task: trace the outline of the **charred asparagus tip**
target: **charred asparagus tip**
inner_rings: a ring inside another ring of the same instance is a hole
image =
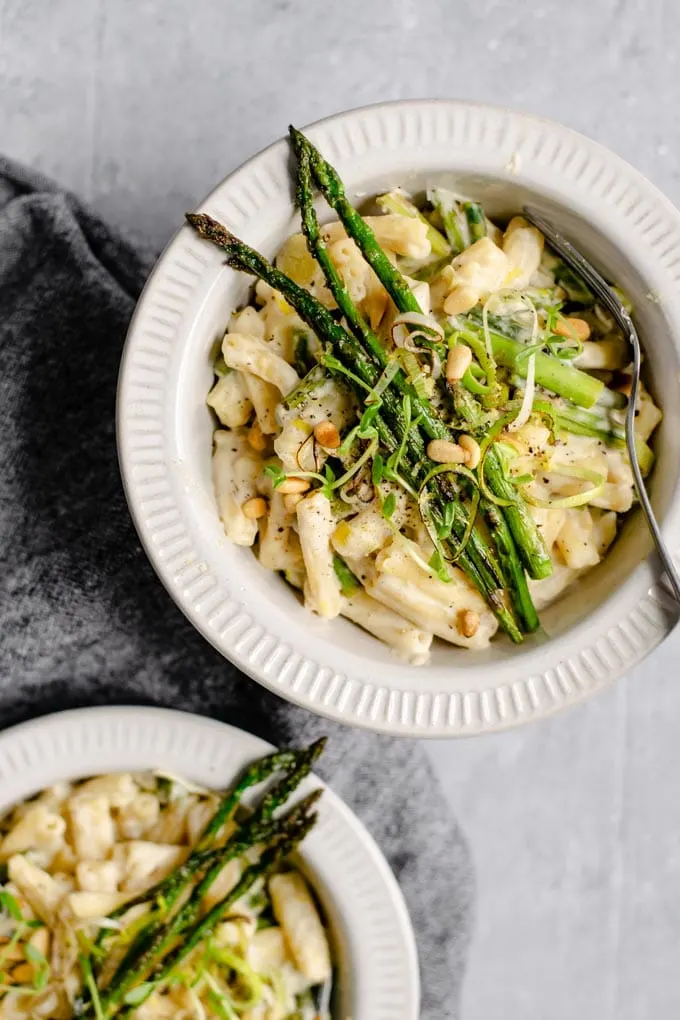
[[[322,788],[317,788],[304,798],[300,803],[300,808],[305,812],[315,804],[320,799],[324,792]]]
[[[236,237],[225,227],[212,217],[204,213],[186,213],[185,217],[190,226],[194,228],[201,237],[215,244],[220,247],[226,247],[238,241]]]
[[[314,761],[319,758],[325,749],[328,741],[328,736],[322,736],[311,744],[308,749]]]

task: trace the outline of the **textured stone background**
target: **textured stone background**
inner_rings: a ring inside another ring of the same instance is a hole
[[[289,0],[0,0],[0,149],[57,177],[139,240],[162,245],[187,209],[234,166],[282,133],[290,120],[302,124],[349,106],[402,97],[451,96],[509,104],[563,121],[618,151],[680,203],[677,46],[680,18],[678,0],[536,0],[536,6],[514,0],[344,0],[342,4]],[[680,747],[676,734],[680,710],[680,638],[677,634],[625,681],[590,703],[544,724],[498,737],[429,745],[452,805],[472,841],[479,882],[478,919],[464,997],[463,1020],[676,1020],[680,1012],[680,800],[676,792]]]

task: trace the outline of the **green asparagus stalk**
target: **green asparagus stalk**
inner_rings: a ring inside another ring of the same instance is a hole
[[[280,842],[265,851],[260,859],[248,868],[234,888],[201,919],[197,920],[200,904],[195,904],[192,898],[185,908],[193,926],[186,934],[185,939],[160,960],[151,974],[144,995],[136,998],[134,1007],[125,1009],[118,1016],[128,1017],[160,987],[170,979],[173,973],[202,943],[213,935],[216,928],[234,904],[238,902],[252,887],[256,881],[270,874],[275,867],[293,852],[317,821],[316,813],[301,819],[295,827],[291,826]],[[147,972],[147,968],[138,972],[131,987],[143,980]],[[166,949],[173,945],[169,935],[164,945]],[[116,1014],[108,1012],[107,1018]]]
[[[298,170],[296,195],[301,214],[302,227],[311,253],[323,270],[328,286],[348,324],[359,341],[365,345],[382,369],[388,364],[388,356],[379,340],[372,331],[352,300],[325,247],[313,203],[311,172],[308,147],[301,143],[301,136],[294,134],[293,141],[298,161]],[[421,419],[424,430],[430,438],[438,438],[455,441],[455,437],[426,401],[420,398],[401,372],[397,372],[392,381],[394,386],[408,396]],[[536,616],[525,581],[518,602],[518,608],[533,630]],[[535,561],[534,568],[537,572],[545,569],[543,556],[536,556],[536,551],[544,553],[541,542],[532,542],[532,555]],[[516,555],[514,544],[506,535],[503,544],[506,561]],[[523,572],[518,563],[513,565],[512,578],[523,577]],[[527,512],[526,519],[530,521],[530,533],[532,538],[538,534]],[[532,612],[525,612],[519,607],[528,603],[531,607]],[[526,522],[522,519],[522,528],[527,531]],[[416,450],[417,456],[422,456],[421,450]],[[548,556],[548,563],[551,570],[551,562]]]
[[[606,394],[612,398],[605,400],[601,398],[591,411],[573,405],[555,406],[554,415],[558,428],[570,433],[594,438],[609,446],[622,448],[626,445],[624,424],[614,421],[611,414],[612,410],[622,411],[619,402],[612,399],[623,395],[605,388],[602,397]],[[647,475],[651,469],[655,459],[653,451],[645,441],[636,435],[635,442],[638,458],[643,475]],[[524,387],[524,380],[514,376],[513,383],[518,389]]]
[[[518,494],[516,489],[506,477],[496,451],[491,448],[486,458],[484,471],[490,488],[499,499],[513,501],[502,508],[502,512],[513,535],[522,535],[523,541],[518,550],[531,577],[536,580],[551,576],[553,570],[552,561],[536,525],[531,516],[525,503]]]
[[[466,246],[466,241],[461,230],[457,204],[449,193],[442,189],[434,188],[431,193],[431,200],[442,221],[448,241],[451,247],[454,256],[463,251]]]
[[[625,445],[625,427],[609,422],[605,419],[578,408],[564,408],[557,410],[555,417],[558,427],[573,434],[588,436],[597,439],[609,446],[623,449]],[[638,460],[642,474],[646,476],[652,469],[655,457],[653,452],[647,443],[636,435],[635,443]]]
[[[316,365],[316,361],[309,349],[309,336],[307,332],[303,331],[293,330],[294,352],[294,360],[293,365],[301,379]]]
[[[308,147],[302,143],[300,134],[292,134],[298,162],[297,189],[297,203],[301,212],[302,227],[311,253],[323,270],[328,286],[351,329],[359,341],[365,345],[382,368],[387,365],[388,357],[378,338],[373,333],[354,303],[326,250],[313,203],[311,172]],[[426,401],[420,398],[401,372],[397,372],[392,381],[394,386],[408,396],[422,421],[423,429],[430,438],[438,438],[455,441],[455,437]],[[541,541],[532,541],[539,536],[531,518],[525,513],[530,526],[527,530],[526,520],[522,520],[522,529],[530,531],[535,572],[545,571],[544,552]],[[535,615],[525,579],[524,586],[519,585],[518,609],[531,628],[535,629],[534,621]],[[516,550],[511,538],[504,536],[503,547],[506,561],[516,556]],[[513,566],[511,577],[517,582],[518,577],[523,578],[523,572],[518,560]],[[519,606],[528,604],[531,608],[530,612],[523,611]],[[422,457],[421,450],[416,450],[417,456]],[[536,558],[536,550],[543,555]],[[551,562],[548,557],[548,564],[551,570]],[[515,516],[519,519],[519,510]]]
[[[487,227],[485,214],[480,204],[472,201],[468,201],[463,203],[462,207],[466,217],[469,229],[471,244],[487,235]]]
[[[571,433],[592,437],[611,446],[625,446],[625,431],[624,427],[611,422],[607,416],[583,410],[577,407],[556,408],[556,421],[559,427]]]
[[[228,860],[238,856],[248,847],[259,840],[269,839],[277,827],[272,821],[275,810],[284,803],[310,771],[325,747],[326,739],[322,738],[303,750],[286,749],[275,752],[253,763],[225,796],[187,860],[159,883],[139,896],[127,902],[111,914],[112,918],[120,917],[134,906],[145,903],[162,903],[162,915],[166,916],[197,875],[216,866],[220,870]],[[225,846],[214,849],[213,844],[218,833],[231,818],[243,795],[248,789],[264,781],[275,773],[287,769],[288,773],[266,795],[246,826],[238,830]],[[149,917],[149,921],[131,947],[120,967],[137,957],[160,923],[153,912]],[[75,1017],[84,1016],[92,1004],[88,995],[85,991],[77,1004]],[[95,943],[100,946],[108,933],[103,928]]]
[[[277,751],[255,762],[245,770],[242,776],[225,794],[219,806],[187,860],[167,877],[139,896],[127,902],[110,915],[114,919],[120,917],[134,906],[160,899],[168,905],[174,902],[173,891],[177,883],[187,883],[210,859],[208,852],[214,843],[216,836],[233,815],[245,792],[252,787],[258,785],[279,771],[289,772],[291,776],[308,773],[325,746],[325,741],[318,741],[307,748],[302,750],[288,749]]]
[[[535,579],[547,578],[552,572],[552,561],[527,507],[510,481],[506,478],[500,458],[492,443],[487,453],[484,464],[485,476],[492,491],[498,498],[512,502],[503,508],[503,513],[486,514],[488,522],[494,523],[500,518],[505,518],[512,535],[522,534],[522,544],[515,547],[525,564],[530,576]],[[528,630],[535,630],[538,620],[523,573],[515,564],[510,567],[510,576],[517,594],[517,603]],[[476,402],[462,385],[457,385],[453,388],[456,411],[464,420],[474,424],[478,414]],[[512,546],[505,535],[502,540],[502,559],[507,564],[512,557]]]
[[[331,345],[337,358],[350,369],[353,377],[361,379],[369,391],[377,384],[380,374],[378,366],[355,340],[314,297],[269,263],[257,252],[235,237],[220,224],[205,214],[187,214],[187,220],[201,236],[220,247],[227,256],[227,262],[233,267],[263,280],[279,291],[320,339]],[[459,559],[460,566],[471,577],[513,641],[522,641],[521,633],[512,612],[503,599],[503,579],[501,570],[482,536],[474,529],[467,549]],[[407,430],[403,417],[387,389],[384,399],[390,410],[390,423],[379,413],[374,422],[381,443],[391,452],[398,450],[403,432],[407,431],[407,445],[413,453],[406,470],[402,472],[413,488],[418,488],[418,477],[425,477],[429,468],[419,430]],[[467,529],[467,515],[457,500],[457,495],[445,481],[441,487],[449,486],[443,498],[454,502],[454,534],[461,540]],[[352,379],[342,375],[343,381],[355,386]],[[360,388],[356,391],[360,399],[366,398]]]
[[[622,410],[627,405],[627,399],[624,394],[605,387],[601,392],[598,398],[597,403],[594,407],[595,412],[602,409],[611,410]]]
[[[225,797],[213,817],[207,825],[193,852],[199,854],[212,846],[216,837],[226,822],[230,820],[244,793],[253,786],[258,785],[279,770],[288,773],[264,799],[258,815],[263,821],[271,818],[276,808],[285,802],[289,795],[310,772],[314,764],[324,751],[327,741],[324,736],[303,750],[286,749],[274,752],[247,768],[242,778]]]
[[[299,758],[295,768],[285,775],[263,798],[261,803],[253,817],[265,822],[273,817],[277,809],[284,805],[287,800],[298,787],[303,780],[310,774],[313,766],[325,749],[327,738],[321,737],[304,750]]]
[[[301,378],[300,382],[286,395],[282,402],[284,406],[289,410],[302,405],[307,401],[314,390],[319,388],[327,377],[326,373],[323,367],[317,364]]]
[[[411,278],[420,282],[429,282],[437,276],[446,265],[450,264],[450,257],[447,256],[443,258],[431,261],[408,273]]]
[[[421,312],[418,302],[399,270],[394,266],[378,243],[372,230],[347,199],[342,181],[334,169],[322,158],[320,154],[302,133],[290,125],[289,132],[297,154],[304,150],[308,153],[313,174],[326,199],[339,216],[348,234],[356,243],[364,257],[388,291],[400,312]]]
[[[348,233],[355,241],[401,312],[422,311],[417,300],[400,274],[379,246],[370,228],[346,200],[342,183],[337,174],[303,135],[291,127],[290,134],[299,163],[298,186],[298,200],[303,212],[303,226],[313,254],[319,259],[338,304],[360,339],[364,339],[371,352],[380,357],[381,346],[370,332],[354,307],[341,281],[336,283],[337,274],[332,266],[327,270],[328,257],[321,261],[320,245],[317,240],[319,232],[311,197],[311,183],[307,180],[310,167],[326,198],[338,213]],[[516,542],[532,576],[538,578],[549,576],[552,571],[552,563],[538,530],[525,505],[514,493],[514,504],[505,515]],[[416,409],[430,438],[454,439],[452,435],[439,416],[433,413],[428,403],[409,393]],[[492,466],[488,483],[493,487],[501,487],[504,491],[496,493],[500,498],[509,498],[502,474]],[[477,203],[468,203],[473,218],[482,213]],[[398,387],[401,381],[397,375],[394,382]],[[386,354],[382,352],[382,363],[386,364]]]
[[[311,169],[308,148],[304,145],[296,146],[302,136],[294,135],[293,140],[298,161],[298,168],[296,196],[301,215],[302,228],[306,238],[310,252],[322,269],[329,288],[349,327],[359,343],[363,345],[380,368],[384,369],[388,363],[388,355],[382,344],[359,311],[352,299],[346,286],[328,254],[322,235],[313,202]],[[412,385],[407,382],[401,369],[393,376],[393,385],[402,393],[408,396],[417,415],[421,418],[424,430],[429,438],[440,438],[453,439],[451,433],[425,400],[421,400]],[[391,413],[395,414],[396,408],[390,392],[385,398]],[[420,460],[424,455],[424,447],[418,446],[411,451]],[[409,437],[412,443],[415,437]]]
[[[130,990],[147,976],[150,970],[161,961],[174,945],[177,938],[184,934],[185,930],[195,923],[200,913],[202,901],[228,861],[242,856],[244,852],[263,840],[261,823],[253,820],[243,828],[243,835],[231,842],[223,858],[215,862],[199,882],[186,902],[168,923],[154,925],[145,942],[142,952],[128,953],[120,965],[109,985],[100,995],[101,1008],[107,1018],[115,1015]],[[278,823],[274,846],[270,854],[269,860],[279,860],[280,852],[273,856],[274,850],[291,845],[291,838],[298,842],[316,820],[316,815],[309,815],[308,811],[322,791],[315,791]],[[245,892],[252,882],[248,883],[239,895],[232,899],[233,894],[242,884],[243,878],[227,899],[223,912]],[[190,945],[189,952],[196,946],[191,931],[181,946],[182,951]],[[256,877],[262,873],[255,864]],[[251,867],[244,876],[254,872]],[[204,920],[211,916],[212,910]]]
[[[428,241],[430,241],[432,255],[440,257],[451,256],[451,248],[447,240],[427,219],[412,201],[400,190],[396,189],[378,197],[377,202],[378,206],[386,212],[390,212],[417,219],[426,224]]]
[[[318,337],[331,344],[337,357],[352,367],[352,371],[365,382],[369,389],[377,382],[378,374],[370,356],[359,347],[354,339],[320,302],[265,259],[260,254],[230,233],[227,229],[206,214],[189,213],[186,217],[190,225],[205,239],[222,249],[226,256],[228,264],[234,268],[263,280],[281,293]],[[390,440],[385,432],[384,442],[389,446]],[[395,442],[393,435],[390,442]]]
[[[216,867],[218,873],[225,863],[220,858],[228,846],[231,856],[238,856],[244,851],[237,848],[245,842],[246,847],[268,837],[275,811],[284,804],[310,772],[325,748],[327,738],[320,738],[307,748],[297,752],[278,752],[263,760],[264,768],[258,762],[248,770],[250,780],[255,776],[261,777],[245,786],[242,781],[236,788],[241,790],[241,794],[250,786],[255,785],[274,773],[270,769],[277,759],[287,758],[290,763],[290,769],[263,798],[257,809],[250,818],[218,852],[207,855],[214,841],[216,835],[233,812],[233,806],[228,808],[228,802],[233,802],[233,795],[226,797],[205,831],[188,860],[161,883],[164,914],[168,912],[186,888],[189,882],[208,861],[211,870]],[[142,903],[151,900],[151,890],[142,899]],[[124,909],[130,909],[129,902]]]
[[[537,384],[558,395],[562,396],[581,407],[590,408],[596,404],[606,386],[602,381],[551,355],[540,351],[535,354],[535,378]],[[526,345],[494,331],[489,332],[493,355],[497,363],[511,370],[523,379],[527,379],[528,361],[526,355]],[[482,326],[468,319],[466,326],[471,330],[475,340],[484,335]],[[458,335],[465,343],[470,336],[465,327]]]
[[[595,296],[578,274],[558,256],[553,256],[556,260],[556,266],[554,272],[555,281],[565,290],[570,301],[588,307],[592,306],[595,302]]]
[[[498,552],[505,575],[509,580],[509,585],[514,597],[513,602],[517,607],[520,618],[526,632],[531,633],[539,629],[540,621],[529,590],[525,572],[520,561],[511,531],[498,507],[483,500],[482,509],[488,524],[494,535]]]

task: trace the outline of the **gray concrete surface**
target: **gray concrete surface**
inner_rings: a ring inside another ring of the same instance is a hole
[[[282,133],[290,120],[301,124],[349,106],[400,97],[453,96],[503,103],[558,119],[613,147],[680,203],[678,40],[680,5],[672,0],[539,0],[533,5],[514,0],[346,0],[341,4],[291,0],[0,0],[0,149],[57,177],[138,239],[162,244],[187,209],[232,167]],[[478,919],[464,995],[464,1020],[675,1020],[680,1014],[680,799],[676,792],[680,747],[676,734],[680,717],[680,635],[676,635],[618,686],[571,713],[499,737],[429,745],[451,802],[473,844],[479,883]]]

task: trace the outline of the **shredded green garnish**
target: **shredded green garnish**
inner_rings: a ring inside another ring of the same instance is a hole
[[[94,976],[90,959],[84,954],[79,954],[78,958],[82,973],[85,986],[89,993],[96,1020],[106,1020],[102,1007],[98,988]],[[79,931],[78,935],[82,934]]]
[[[12,952],[28,929],[25,924],[21,923],[15,931],[9,941],[0,952],[0,971],[4,969],[5,964],[12,954]]]
[[[321,364],[330,369],[345,376],[373,396],[374,390],[359,377],[344,365],[336,358],[328,353],[324,353],[319,360]]]
[[[222,354],[220,353],[215,360],[213,367],[214,372],[217,377],[221,378],[229,374],[232,370],[227,364]]]
[[[125,1004],[134,1007],[142,1004],[156,989],[157,985],[153,982],[145,982],[127,991],[123,1000]]]
[[[334,571],[340,583],[341,591],[345,597],[350,597],[358,591],[361,586],[359,581],[343,559],[337,554],[335,554],[333,560]]]
[[[14,920],[20,922],[25,921],[18,903],[14,896],[3,888],[0,892],[0,907]]]
[[[24,948],[24,953],[26,958],[34,967],[36,972],[33,981],[33,985],[37,990],[41,990],[45,988],[49,980],[50,972],[50,966],[44,954],[33,945],[28,942]]]
[[[264,474],[272,480],[274,489],[279,487],[284,482],[288,476],[279,465],[273,464],[268,464],[264,470]]]
[[[382,514],[385,519],[390,520],[394,513],[396,508],[396,497],[394,492],[390,492],[382,503]]]

